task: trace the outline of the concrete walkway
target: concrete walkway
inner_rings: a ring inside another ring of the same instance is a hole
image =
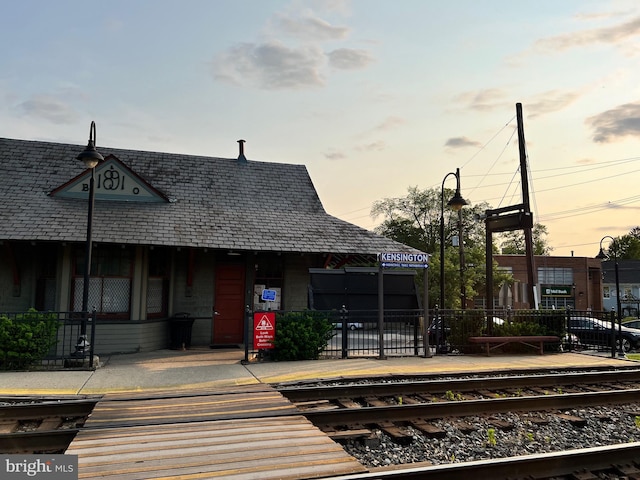
[[[93,371],[54,371],[0,372],[0,395],[50,395],[99,394],[119,392],[157,391],[171,389],[211,389],[260,383],[278,383],[331,378],[373,376],[401,374],[431,374],[473,372],[488,372],[531,369],[585,367],[633,367],[635,362],[603,355],[580,353],[505,355],[486,356],[478,355],[440,355],[429,358],[417,357],[392,357],[382,360],[371,358],[340,359],[288,362],[268,362],[243,364],[244,353],[241,349],[215,350],[202,348],[184,351],[164,350],[144,353],[115,355],[100,358],[100,367]]]

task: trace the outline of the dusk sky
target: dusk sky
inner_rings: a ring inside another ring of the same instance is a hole
[[[91,120],[97,124],[97,146],[236,158],[239,138],[244,140],[248,160],[305,164],[328,213],[371,230],[382,219],[369,216],[374,201],[406,195],[409,187],[440,187],[446,174],[460,167],[463,196],[472,203],[485,201],[495,208],[521,203],[515,103],[522,103],[534,221],[547,225],[553,255],[596,256],[601,237],[624,235],[640,223],[640,8],[637,0],[438,1],[424,0],[112,0],[107,2],[59,0],[3,0],[0,21],[0,137],[70,143],[86,145]],[[449,178],[444,186],[455,189],[455,179]]]

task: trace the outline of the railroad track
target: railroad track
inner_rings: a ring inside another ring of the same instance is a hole
[[[534,479],[542,480],[583,479],[587,480],[622,479],[640,479],[640,464],[629,459],[640,459],[640,443],[627,444],[545,454],[470,462],[450,465],[424,465],[402,469],[332,477],[332,480],[446,480],[470,478],[489,479]]]
[[[250,423],[253,430],[269,416],[271,422],[259,428],[272,429],[272,423],[285,425],[296,416],[302,415],[344,446],[349,454],[349,443],[375,447],[375,442],[383,435],[403,451],[420,434],[427,444],[440,442],[448,435],[450,426],[465,435],[465,428],[481,417],[499,434],[513,427],[503,418],[522,413],[531,421],[547,416],[580,428],[589,414],[589,406],[613,405],[632,425],[635,417],[640,432],[640,369],[626,369],[613,371],[545,373],[497,377],[447,378],[429,379],[388,377],[374,381],[352,382],[348,385],[290,385],[278,387],[279,392],[295,404],[296,408],[274,392],[270,395],[255,387],[249,404],[243,392],[229,392],[223,395],[204,392],[159,394],[149,397],[125,398],[121,396],[102,401],[85,426],[81,428],[99,398],[0,397],[0,453],[63,453],[80,428],[83,442],[73,441],[78,452],[94,435],[100,448],[114,448],[110,461],[125,461],[117,449],[127,447],[132,453],[155,440],[151,432],[158,431],[159,441],[166,435],[185,435],[185,452],[195,440],[196,432],[206,427],[214,431],[224,425],[234,425],[227,435],[235,434],[241,424]],[[614,475],[640,478],[637,461],[640,457],[640,443],[622,440],[619,445],[478,461],[457,460],[437,465],[419,463],[396,465],[380,470],[364,463],[370,472],[335,477],[336,480],[434,478],[466,478],[475,475],[479,478],[559,478],[584,468],[592,472],[619,472]],[[142,445],[134,442],[123,446],[122,435],[127,436],[134,430],[148,436]],[[213,441],[219,433],[204,435],[198,442]],[[597,419],[603,425],[617,421],[613,417]],[[84,469],[94,461],[83,452]],[[487,426],[482,426],[480,431],[470,432],[469,436],[487,433]],[[175,458],[174,463],[191,458],[186,453]],[[246,466],[248,459],[245,451],[240,464]],[[273,408],[265,408],[266,397],[273,404]],[[271,445],[268,441],[258,452]]]
[[[503,440],[519,436],[522,442],[534,441],[534,432],[539,428],[556,428],[563,423],[576,433],[593,420],[589,415],[597,416],[596,424],[605,425],[624,419],[624,423],[640,428],[640,369],[619,371],[578,372],[497,377],[453,378],[430,380],[408,378],[398,382],[386,377],[378,382],[351,383],[347,385],[297,386],[281,387],[280,391],[297,405],[306,417],[356,456],[363,448],[353,448],[354,443],[363,445],[374,452],[383,448],[386,438],[406,449],[418,437],[422,445],[436,444],[453,431],[460,438],[467,436],[477,438],[489,432],[507,432],[516,427],[510,438],[506,433]],[[629,472],[625,478],[640,478],[638,444],[617,440],[618,445],[603,447],[605,454],[591,448],[506,459],[495,458],[482,462],[446,463],[434,466],[395,465],[389,467],[401,470],[346,478],[466,478],[476,474],[481,478],[523,478],[539,469],[542,473],[534,478],[555,478],[584,469],[595,472],[610,472],[612,476],[591,477],[585,474],[566,478],[620,478],[623,472]],[[620,414],[610,417],[601,413],[604,405]],[[560,463],[562,474],[553,470]],[[640,434],[634,431],[630,436],[638,439]]]
[[[57,398],[37,396],[15,396],[13,397],[0,397],[0,453],[7,454],[61,453],[65,451],[98,402],[99,397],[69,397]]]
[[[368,379],[353,379],[341,384],[336,382],[327,385],[305,384],[283,385],[277,390],[290,400],[298,405],[300,409],[322,408],[321,403],[337,399],[373,397],[386,398],[403,398],[409,402],[414,395],[419,402],[432,401],[438,395],[447,395],[447,392],[478,398],[489,397],[535,395],[557,392],[574,393],[578,391],[592,391],[629,388],[640,388],[640,369],[606,370],[579,372],[574,371],[553,373],[540,372],[535,374],[527,373],[516,375],[500,376],[429,378],[396,376],[378,378],[375,382]],[[314,400],[321,402],[314,406]]]

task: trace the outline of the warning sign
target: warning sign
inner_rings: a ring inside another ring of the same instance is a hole
[[[275,312],[259,312],[254,314],[254,349],[270,349],[274,348],[272,343],[275,337]]]

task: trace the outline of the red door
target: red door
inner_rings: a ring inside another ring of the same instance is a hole
[[[212,343],[216,345],[235,344],[242,344],[244,340],[245,290],[245,264],[224,264],[217,266],[215,274],[215,312],[212,329],[213,333]]]

